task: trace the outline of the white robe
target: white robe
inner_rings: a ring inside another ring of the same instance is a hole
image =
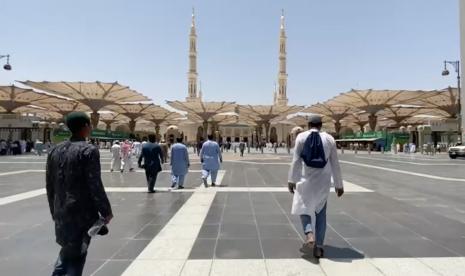
[[[294,151],[294,155],[289,173],[289,182],[296,183],[296,187],[293,199],[292,208],[292,214],[299,215],[309,215],[313,217],[322,210],[326,203],[328,198],[331,185],[331,175],[333,178],[335,188],[343,188],[343,184],[340,167],[337,155],[337,150],[335,141],[333,137],[325,132],[320,132],[326,158],[328,162],[324,168],[317,168],[307,167],[300,156],[305,142],[310,133],[318,130],[312,129],[299,134],[296,139]],[[304,167],[302,173],[302,166]]]
[[[121,160],[120,149],[121,151],[120,145],[114,144],[111,148],[112,157],[111,162],[111,170],[120,170],[121,164]]]

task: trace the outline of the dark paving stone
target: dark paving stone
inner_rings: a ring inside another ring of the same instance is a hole
[[[226,208],[224,208],[224,213],[225,215],[244,214],[252,214],[252,207],[249,205],[237,205],[232,206],[230,205],[226,205]]]
[[[220,224],[220,223],[222,219],[222,214],[218,213],[214,214],[208,214],[205,219],[204,222],[206,224]]]
[[[219,230],[220,226],[219,224],[204,224],[200,230],[198,237],[199,238],[211,238],[215,239],[217,238],[219,234]]]
[[[104,264],[93,276],[112,276],[121,275],[125,270],[131,263],[133,261],[117,260],[110,260],[105,263]]]
[[[299,234],[291,225],[287,224],[279,224],[275,225],[261,225],[259,226],[260,236],[262,239],[265,238],[299,238]]]
[[[330,224],[333,229],[334,227],[334,230],[345,238],[372,237],[378,236],[377,233],[376,233],[367,227],[361,224],[357,223],[341,223],[335,222],[337,223]]]
[[[91,260],[87,259],[86,262],[83,273],[83,275],[90,275],[92,274],[100,268],[105,262],[104,260]]]
[[[117,260],[127,259],[131,260],[136,258],[150,242],[150,240],[129,240],[124,244],[116,254],[111,258]]]
[[[410,238],[408,239],[391,239],[390,241],[393,245],[397,247],[411,256],[419,258],[420,257],[454,257],[459,255],[444,248],[430,240],[418,238],[414,239]]]
[[[195,242],[189,256],[189,259],[212,259],[214,256],[215,247],[217,240],[215,239],[210,239],[198,238]]]
[[[254,239],[258,238],[258,234],[256,225],[254,224],[226,224],[226,223],[221,225],[220,229],[220,233],[219,237],[223,239],[225,238],[229,239],[236,238],[249,238]]]
[[[148,224],[133,238],[136,239],[148,239],[150,240],[154,238],[160,231],[164,226],[165,225],[157,224]]]
[[[227,224],[255,224],[255,219],[253,215],[254,214],[236,214],[231,213],[227,214],[224,214],[223,218],[222,223]]]
[[[215,254],[215,257],[221,259],[261,259],[264,257],[260,249],[260,243],[258,239],[219,239],[218,242]]]
[[[110,259],[116,251],[123,247],[127,240],[119,239],[110,239],[106,236],[100,237],[101,236],[92,239],[88,252],[87,260],[103,260]]]
[[[296,258],[300,258],[303,254],[299,250],[302,246],[302,242],[300,239],[284,238],[274,238],[270,239],[268,238],[264,238],[260,241],[262,242],[263,250],[265,258],[276,259]]]
[[[365,256],[373,258],[392,258],[411,257],[411,256],[398,247],[382,238],[374,237],[367,237],[365,238],[351,238],[347,239],[353,247],[364,254]]]
[[[289,220],[287,216],[283,214],[256,214],[256,218],[257,222],[258,225],[279,224],[289,224]]]

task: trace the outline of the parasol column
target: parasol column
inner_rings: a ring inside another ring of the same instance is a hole
[[[334,122],[335,132],[336,138],[339,138],[340,133],[341,129],[341,122],[338,120]]]
[[[271,141],[269,140],[270,128],[271,124],[270,122],[266,122],[264,123],[265,127],[265,138],[266,142],[267,142]]]
[[[129,122],[129,127],[131,134],[134,134],[136,125],[136,121],[133,119],[132,118]]]
[[[91,123],[93,128],[95,129],[97,128],[100,116],[100,115],[97,111],[93,111],[91,114]]]
[[[161,136],[160,133],[160,127],[159,123],[155,123],[155,134],[157,141],[160,141]]]
[[[202,126],[203,124],[203,136],[204,140],[207,140],[208,132],[208,121],[204,120],[206,121],[203,121]]]
[[[377,118],[376,114],[370,114],[368,118],[369,119],[369,123],[368,121],[371,131],[375,131],[377,123]]]

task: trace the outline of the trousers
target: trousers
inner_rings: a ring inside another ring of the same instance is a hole
[[[71,253],[69,249],[62,248],[57,259],[55,263],[53,273],[52,271],[52,276],[80,276],[82,275],[87,255],[87,251],[90,241],[90,237],[87,236],[84,240],[80,249],[76,249],[81,252],[75,252]]]
[[[148,190],[150,191],[154,191],[154,187],[156,182],[158,173],[159,173],[157,170],[149,168],[145,168],[145,172],[147,181]]]
[[[171,176],[172,182],[172,187],[175,187],[173,186],[178,185],[178,187],[183,187],[184,183],[185,175],[176,175],[172,174]]]
[[[323,246],[327,224],[326,223],[326,211],[327,203],[319,213],[315,213],[316,222],[315,222],[313,226],[312,225],[312,220],[310,215],[300,215],[300,218],[302,223],[303,229],[305,234],[314,233],[315,237],[315,244],[318,246]]]
[[[217,184],[216,183],[217,175],[218,174],[218,170],[207,170],[203,169],[202,172],[202,179],[207,179],[210,174],[212,182],[213,183]]]

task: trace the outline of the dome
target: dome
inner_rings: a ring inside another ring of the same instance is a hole
[[[303,130],[303,128],[298,126],[294,127],[291,131],[292,134],[296,134],[296,133],[304,131]]]

